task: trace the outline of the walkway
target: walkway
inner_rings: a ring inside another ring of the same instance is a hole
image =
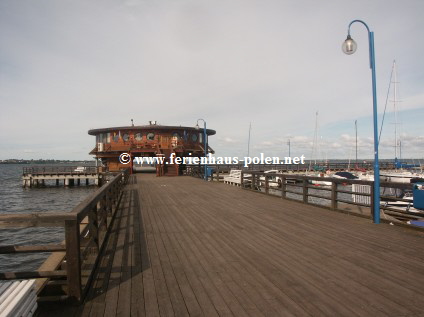
[[[84,305],[77,307],[63,307],[46,306],[40,315],[113,316],[324,316],[424,316],[424,254],[423,249],[424,233],[385,224],[375,225],[369,220],[295,202],[268,196],[219,183],[213,183],[189,177],[156,177],[144,174],[138,174],[132,177],[123,198],[123,207],[118,214],[91,290]]]

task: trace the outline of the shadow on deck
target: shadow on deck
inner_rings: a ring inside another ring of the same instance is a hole
[[[39,312],[40,316],[189,316],[377,316],[412,316],[424,314],[424,270],[423,233],[396,226],[371,224],[370,220],[331,211],[321,208],[267,196],[218,183],[212,183],[189,177],[157,178],[152,175],[139,174],[132,177],[126,188],[120,209],[89,293],[83,305],[74,307],[43,305]]]

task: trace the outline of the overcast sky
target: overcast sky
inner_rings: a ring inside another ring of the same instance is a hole
[[[88,153],[95,145],[95,138],[87,134],[88,129],[130,125],[132,118],[137,126],[155,120],[164,125],[194,126],[198,118],[206,119],[208,128],[218,131],[209,141],[218,156],[246,156],[249,128],[251,122],[250,156],[258,154],[288,156],[288,139],[291,143],[291,155],[312,158],[312,141],[317,130],[319,145],[314,158],[355,158],[355,119],[358,126],[359,158],[373,158],[371,71],[369,67],[367,30],[360,23],[352,24],[351,35],[358,44],[358,52],[349,56],[342,53],[341,46],[346,37],[349,21],[363,19],[375,34],[378,104],[380,125],[394,59],[397,63],[398,89],[398,125],[394,120],[392,95],[389,100],[380,146],[380,158],[394,158],[394,129],[397,125],[402,143],[402,157],[424,159],[424,40],[424,0],[332,0],[242,0],[127,0],[58,1],[54,0],[0,0],[0,159],[21,158],[90,159]]]

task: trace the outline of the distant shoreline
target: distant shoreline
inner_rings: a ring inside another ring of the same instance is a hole
[[[37,160],[20,160],[10,159],[8,160],[4,160],[0,161],[0,164],[20,164],[24,165],[29,164],[82,164],[95,163],[95,161],[93,160],[41,160],[43,159]]]

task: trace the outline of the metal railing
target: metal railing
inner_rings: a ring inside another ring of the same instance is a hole
[[[38,253],[53,252],[50,256],[38,270],[24,272],[20,271],[0,273],[0,279],[6,280],[15,279],[26,279],[33,278],[37,279],[37,286],[40,300],[69,300],[79,302],[83,299],[86,293],[104,243],[110,229],[123,192],[123,188],[130,176],[128,170],[116,175],[107,183],[74,208],[71,212],[51,212],[19,214],[0,214],[0,228],[54,227],[64,227],[65,239],[62,243],[39,245],[6,245],[0,246],[0,254]],[[61,285],[61,292],[54,295],[48,294],[43,296],[43,289],[49,286]]]

